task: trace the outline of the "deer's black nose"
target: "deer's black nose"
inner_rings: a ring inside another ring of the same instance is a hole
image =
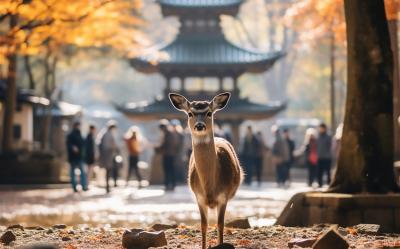
[[[197,131],[201,131],[206,130],[206,127],[204,123],[196,123],[194,127],[195,130]]]

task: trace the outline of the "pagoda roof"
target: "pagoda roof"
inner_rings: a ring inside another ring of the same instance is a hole
[[[240,0],[158,0],[158,2],[162,5],[175,7],[184,8],[207,8],[212,7],[210,8],[219,7],[223,7],[228,6],[239,5],[244,1]]]
[[[216,114],[219,120],[224,121],[260,120],[269,118],[286,108],[286,104],[281,102],[273,102],[266,104],[260,104],[251,102],[247,99],[237,99],[232,99],[224,110]],[[178,111],[173,107],[168,99],[164,98],[165,99],[158,99],[151,103],[147,102],[135,103],[128,103],[121,105],[116,105],[116,108],[130,118],[142,121],[148,121],[160,118],[175,119],[173,118],[181,119],[185,117],[183,113]]]
[[[257,73],[267,71],[274,63],[274,62],[285,54],[281,52],[265,52],[241,48],[229,42],[221,35],[208,35],[195,34],[191,35],[178,35],[177,39],[166,46],[160,48],[159,50],[167,55],[166,58],[162,58],[157,61],[150,57],[143,56],[131,60],[131,64],[139,71],[147,73],[157,72],[166,73],[173,71],[181,70],[190,76],[203,76],[202,74],[206,74],[205,76],[214,76],[214,71],[228,70],[227,75],[232,74],[232,72],[237,72],[240,74],[246,72],[253,72]]]

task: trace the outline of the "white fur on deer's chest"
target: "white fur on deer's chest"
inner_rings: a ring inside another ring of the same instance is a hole
[[[225,193],[221,193],[217,195],[210,196],[209,194],[208,198],[204,193],[195,193],[196,198],[198,203],[203,206],[207,206],[211,208],[214,208],[220,204],[225,203],[226,203],[227,199],[226,195]]]

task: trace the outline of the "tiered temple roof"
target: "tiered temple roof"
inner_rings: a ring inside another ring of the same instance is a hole
[[[151,103],[127,103],[116,108],[135,119],[147,120],[163,118],[182,118],[181,114],[175,111],[168,101],[166,93],[172,91],[170,80],[175,77],[181,80],[181,88],[173,91],[183,93],[191,99],[209,99],[218,92],[230,90],[233,94],[229,106],[225,111],[218,114],[219,119],[230,121],[242,121],[246,119],[256,120],[269,118],[285,108],[284,103],[257,104],[245,99],[240,98],[240,94],[237,84],[237,78],[245,72],[260,73],[269,70],[277,60],[285,54],[281,51],[274,51],[268,52],[252,50],[239,47],[226,40],[219,24],[219,16],[223,14],[228,15],[237,15],[240,5],[244,2],[241,0],[158,0],[164,16],[172,15],[178,16],[181,23],[180,32],[174,41],[167,45],[160,47],[160,51],[166,53],[166,57],[156,61],[152,58],[144,56],[130,60],[131,64],[136,70],[146,73],[158,72],[165,76],[167,83],[164,97]],[[208,88],[194,91],[188,91],[186,77],[216,77],[219,81],[218,91],[211,92]],[[223,89],[223,80],[226,76],[233,79],[233,89]]]

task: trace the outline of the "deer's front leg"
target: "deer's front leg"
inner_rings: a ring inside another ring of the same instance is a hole
[[[199,205],[198,203],[201,219],[201,224],[202,242],[202,249],[206,249],[207,241],[207,236],[208,220],[207,222],[208,214],[208,209],[206,205],[203,205],[199,203]]]
[[[218,215],[218,243],[221,244],[223,243],[223,239],[224,225],[224,220],[227,203],[225,202],[223,203],[218,205],[217,209]]]

